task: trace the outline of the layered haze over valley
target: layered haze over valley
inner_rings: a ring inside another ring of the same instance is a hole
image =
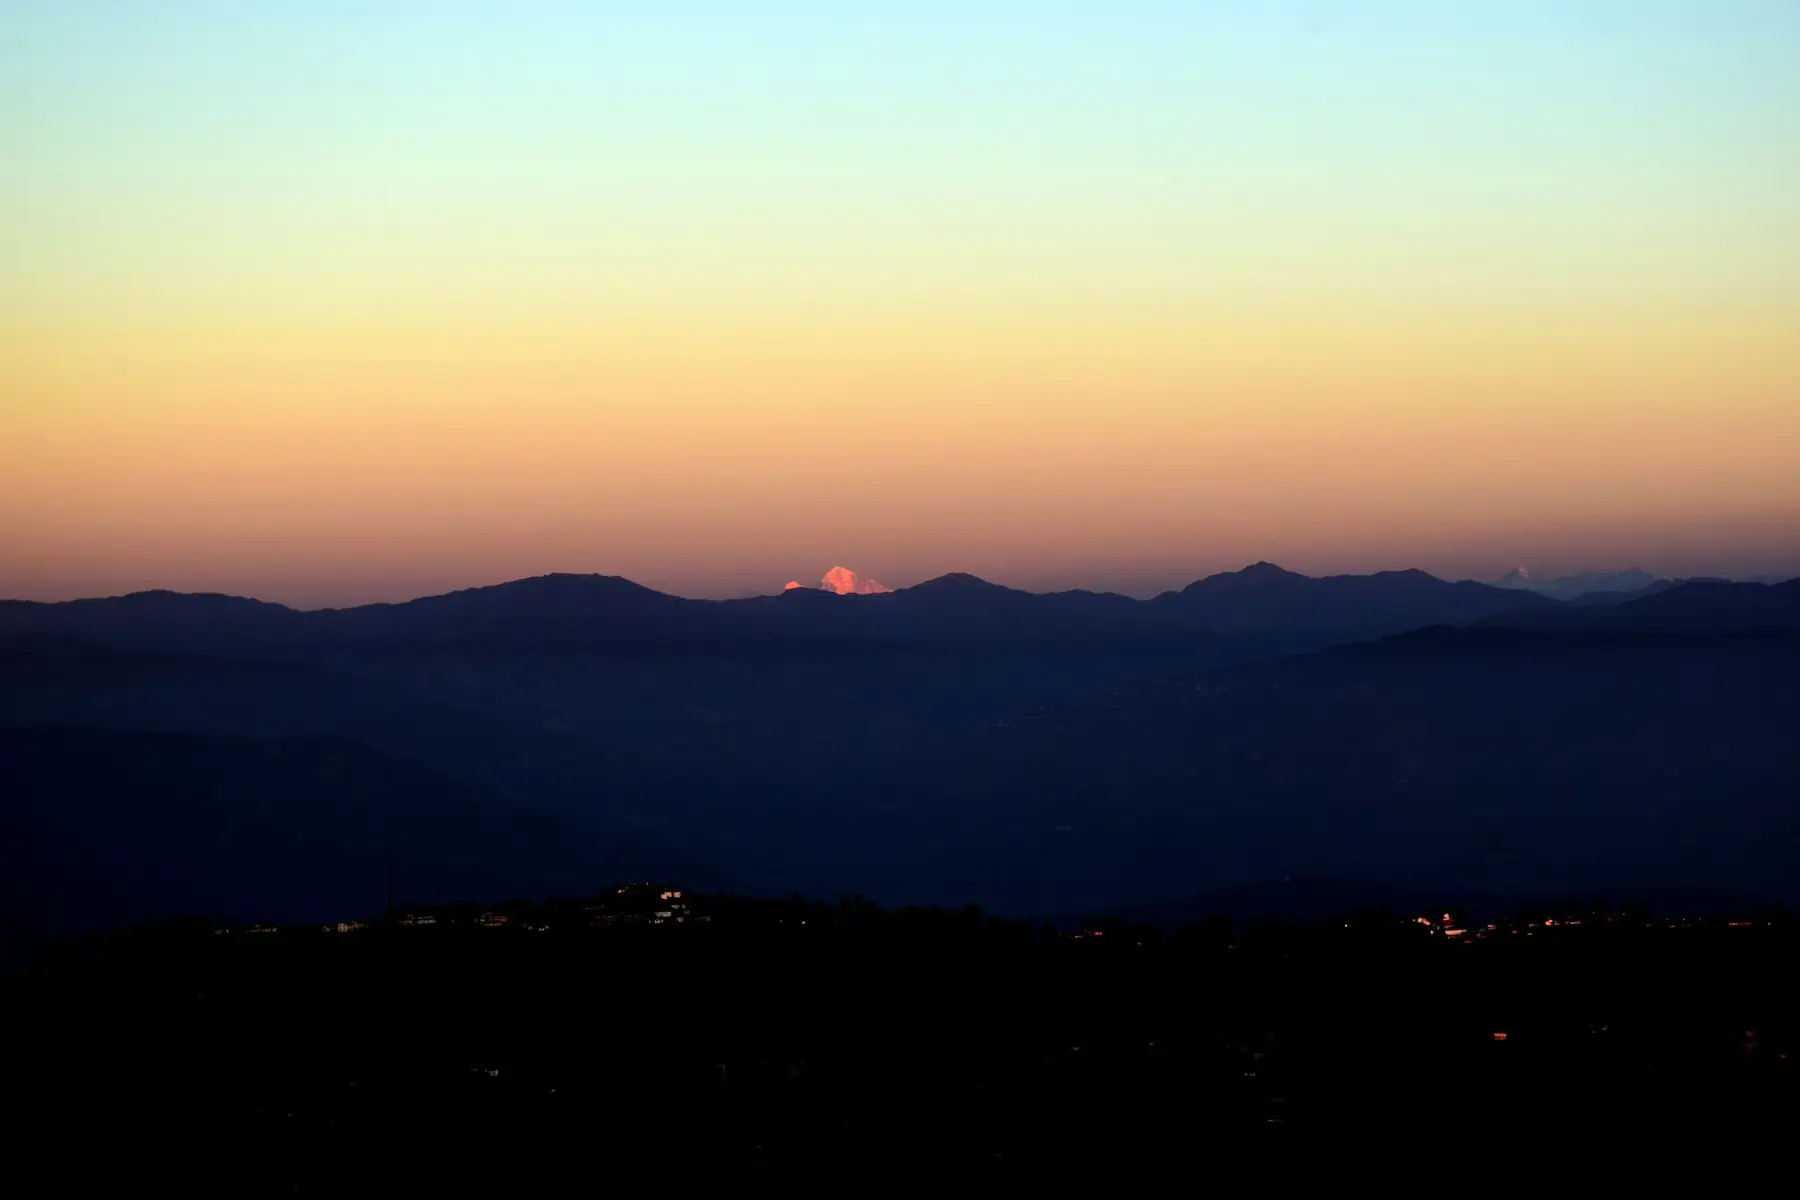
[[[1174,902],[1292,879],[1336,879],[1332,897],[1399,888],[1515,895],[1598,888],[1797,899],[1790,867],[1799,851],[1800,582],[1659,581],[1610,572],[1544,591],[1397,571],[1315,578],[1263,562],[1143,599],[1096,591],[1026,592],[957,573],[893,591],[841,566],[813,586],[734,601],[687,600],[606,575],[551,575],[384,605],[309,611],[225,595],[154,592],[60,603],[0,602],[0,751],[10,783],[5,815],[12,940],[210,906],[218,918],[303,920],[400,895],[566,892],[600,879],[650,877],[756,892],[856,893],[891,902],[977,903],[1020,917]]]

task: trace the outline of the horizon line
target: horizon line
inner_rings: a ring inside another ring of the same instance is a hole
[[[393,607],[426,600],[556,578],[616,580],[657,595],[696,603],[723,604],[780,597],[788,590],[817,591],[836,594],[816,584],[802,584],[796,590],[780,585],[768,592],[747,592],[725,596],[690,596],[644,584],[628,576],[600,571],[548,571],[491,582],[418,593],[397,599],[334,604],[305,605],[267,598],[247,591],[226,591],[210,588],[147,587],[102,594],[72,595],[56,599],[0,597],[0,603],[48,606],[114,600],[153,595],[226,598],[264,604],[299,612],[334,612],[376,607]],[[1264,558],[1240,567],[1199,575],[1185,584],[1139,595],[1096,586],[1038,590],[1002,583],[968,571],[952,570],[889,589],[888,594],[903,592],[946,579],[961,577],[1028,595],[1049,596],[1083,593],[1101,596],[1112,595],[1144,604],[1208,579],[1242,574],[1259,567],[1269,567],[1304,579],[1367,578],[1381,575],[1422,574],[1446,584],[1469,583],[1500,588],[1499,580],[1526,570],[1520,566],[1492,578],[1449,578],[1415,567],[1392,567],[1363,572],[1338,572],[1316,575],[1291,570]],[[1619,568],[1592,568],[1549,577],[1535,583],[1541,586],[1591,575],[1617,575],[1635,571],[1649,576],[1657,583],[1722,582],[1774,585],[1800,577],[1800,571],[1791,573],[1779,570],[1745,575],[1660,575],[1633,567]],[[1543,595],[1534,586],[1515,588]]]

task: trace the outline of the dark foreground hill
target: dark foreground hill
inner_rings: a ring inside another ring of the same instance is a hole
[[[7,781],[0,809],[0,950],[19,956],[57,936],[184,914],[235,921],[317,921],[381,911],[391,885],[400,900],[585,892],[634,870],[688,868],[646,839],[598,831],[568,817],[518,803],[340,738],[258,739],[54,729],[0,731],[0,777]]]
[[[912,831],[933,829],[941,895],[973,894],[1016,911],[1062,911],[1135,897],[1150,901],[1289,875],[1379,880],[1390,885],[1510,892],[1656,885],[1733,888],[1795,898],[1800,831],[1800,639],[1785,631],[1623,631],[1616,633],[1437,629],[1370,644],[1116,691],[1097,704],[1047,709],[991,730],[961,751],[896,780],[892,816],[868,842],[868,873],[890,860],[896,873],[932,851]]]
[[[639,757],[620,747],[581,739],[537,721],[515,719],[513,712],[483,713],[477,705],[458,705],[451,687],[403,688],[333,664],[279,658],[147,652],[65,641],[0,643],[0,727],[76,727],[267,738],[335,737],[360,742],[387,754],[427,763],[457,778],[549,806],[579,806],[590,817],[641,813],[644,796],[665,786]]]

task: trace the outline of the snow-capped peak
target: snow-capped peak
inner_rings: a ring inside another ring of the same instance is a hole
[[[841,566],[833,566],[823,577],[819,586],[823,590],[842,595],[857,594],[864,595],[890,592],[892,589],[876,581],[861,576],[851,569]]]

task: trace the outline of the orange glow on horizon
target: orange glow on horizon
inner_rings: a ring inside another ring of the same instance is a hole
[[[767,591],[842,559],[899,584],[958,569],[1026,586],[1169,586],[1264,558],[1316,574],[1418,565],[1449,576],[1488,576],[1519,562],[1708,573],[1800,554],[1800,361],[1770,337],[1672,330],[1629,352],[1606,341],[1468,329],[1435,343],[1428,330],[1222,329],[1197,339],[1174,327],[1022,321],[985,330],[894,329],[889,342],[832,333],[806,350],[781,326],[726,342],[670,330],[660,350],[599,331],[585,346],[469,326],[376,349],[329,334],[82,332],[11,347],[0,361],[0,503],[16,517],[0,530],[0,591],[23,597],[89,593],[108,584],[244,591],[308,604],[384,599],[556,570],[614,573],[688,595]]]

